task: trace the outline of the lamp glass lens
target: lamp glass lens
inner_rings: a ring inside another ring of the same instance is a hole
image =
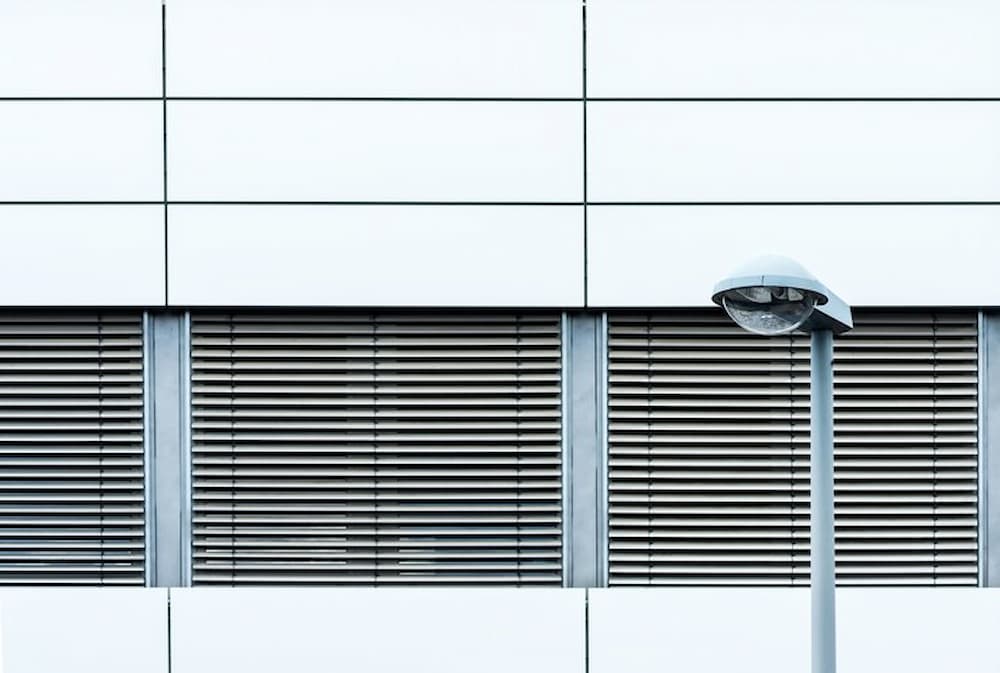
[[[815,297],[812,293],[794,288],[773,286],[758,286],[733,289],[723,294],[723,306],[728,314],[735,322],[748,331],[763,335],[777,335],[791,332],[802,326],[812,313],[815,305]]]

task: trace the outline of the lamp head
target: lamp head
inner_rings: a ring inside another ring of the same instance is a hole
[[[753,333],[770,336],[784,334],[797,330],[830,329],[837,333],[845,332],[853,326],[850,308],[797,262],[781,256],[765,256],[753,260],[716,285],[712,297],[713,302],[723,307],[727,313],[738,325]]]

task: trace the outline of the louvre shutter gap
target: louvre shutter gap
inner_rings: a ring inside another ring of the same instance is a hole
[[[938,391],[938,336],[937,313],[931,313],[932,341],[932,412],[932,478],[931,485],[933,526],[932,531],[932,558],[933,568],[932,583],[936,585],[939,579],[938,566],[938,525],[939,517],[937,484],[938,486]]]
[[[234,411],[236,407],[235,358],[235,343],[234,334],[235,324],[230,314],[228,322],[228,357],[229,431],[229,474],[230,480],[229,533],[229,565],[230,585],[236,587],[236,577],[237,559],[239,547],[236,526],[236,492],[237,464],[236,439],[237,437],[236,418]]]
[[[372,484],[373,500],[373,522],[374,534],[372,540],[373,557],[372,586],[377,588],[381,575],[379,564],[380,530],[379,509],[381,489],[381,483],[379,471],[379,463],[378,440],[379,436],[378,427],[379,423],[377,401],[379,397],[379,374],[377,366],[379,361],[379,327],[375,315],[370,313],[369,317],[372,339],[372,350],[373,356],[371,361],[372,383],[372,460],[373,480]]]
[[[795,563],[795,528],[794,524],[795,486],[794,482],[796,470],[794,412],[794,383],[795,345],[794,336],[788,335],[788,367],[787,371],[788,381],[788,446],[790,465],[788,487],[788,513],[789,517],[788,536],[788,555],[789,559],[788,586],[794,586],[796,570]]]
[[[653,378],[652,371],[653,357],[651,331],[651,316],[646,316],[646,350],[647,354],[646,367],[647,401],[645,410],[647,434],[646,453],[646,466],[647,488],[646,496],[647,528],[650,532],[654,529],[653,512],[654,499],[653,478],[653,457],[652,453],[653,441],[653,416],[650,402],[653,398],[652,391]],[[645,540],[645,544],[647,560],[647,571],[648,580],[652,581],[654,568],[654,558],[653,537],[647,533]]]
[[[99,582],[102,586],[106,583],[105,570],[106,566],[105,553],[106,532],[105,527],[105,486],[104,451],[105,447],[104,422],[104,345],[103,337],[104,319],[103,314],[98,314],[97,321],[97,358],[98,380],[98,474],[99,486],[98,490],[99,506],[99,559]]]
[[[518,366],[515,373],[516,405],[514,412],[516,433],[515,457],[517,478],[515,487],[516,557],[517,585],[522,584],[522,560],[521,555],[523,539],[521,513],[522,458],[521,451],[521,422],[522,398],[523,392],[521,384],[521,370]],[[522,359],[521,350],[522,346],[521,333],[521,315],[517,314],[514,319],[516,352],[514,361],[519,364]]]

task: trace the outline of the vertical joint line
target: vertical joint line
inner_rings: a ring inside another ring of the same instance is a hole
[[[162,140],[163,194],[163,213],[164,217],[163,228],[164,291],[164,305],[169,305],[169,234],[168,211],[167,160],[167,102],[166,55],[167,51],[166,42],[166,7],[165,2],[161,7],[161,88],[163,136]]]
[[[590,639],[589,606],[589,598],[590,588],[584,589],[584,669],[585,673],[589,673],[590,669]]]
[[[166,625],[167,647],[167,673],[172,673],[173,669],[172,654],[172,649],[173,645],[172,638],[172,617],[171,590],[167,588],[166,609],[167,614]]]
[[[587,78],[587,33],[586,0],[582,2],[582,90],[583,140],[582,154],[583,164],[583,279],[584,286],[583,290],[584,308],[589,304],[589,256],[588,187],[587,109],[588,101]]]

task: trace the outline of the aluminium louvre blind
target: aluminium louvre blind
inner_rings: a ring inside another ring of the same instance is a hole
[[[612,316],[609,325],[610,584],[719,585],[808,585],[809,521],[809,336],[766,338],[746,334],[717,311]],[[904,585],[976,585],[978,570],[977,511],[977,316],[973,313],[878,313],[856,311],[856,329],[835,339],[835,472],[837,575],[839,584]]]
[[[250,313],[192,316],[193,373],[194,584],[557,584],[561,583],[561,318],[552,315]]]
[[[0,314],[0,584],[13,585],[140,585],[144,583],[143,347],[142,320],[138,314],[5,313]]]

